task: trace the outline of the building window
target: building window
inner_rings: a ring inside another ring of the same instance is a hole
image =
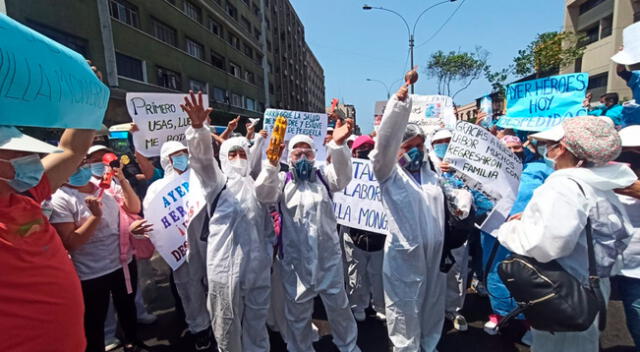
[[[245,107],[247,110],[256,111],[255,100],[248,97],[246,97],[245,100]]]
[[[189,79],[189,87],[193,92],[197,92],[201,91],[206,94],[208,94],[208,83],[193,79]]]
[[[184,13],[189,17],[195,21],[200,23],[202,22],[201,17],[202,19],[202,10],[198,7],[192,3],[188,1],[186,1],[185,0],[183,10],[184,8]]]
[[[57,42],[81,54],[85,57],[90,57],[88,47],[88,42],[86,39],[72,35],[44,25],[31,21],[27,21],[27,25],[31,28]]]
[[[229,73],[238,78],[241,78],[241,70],[240,66],[232,62],[229,62]]]
[[[236,20],[238,19],[238,12],[237,8],[233,5],[227,0],[226,5],[227,9],[227,13],[228,15]]]
[[[243,27],[249,32],[247,33],[251,33],[251,28],[252,28],[251,24],[247,18],[243,16],[241,16],[241,18],[240,22]]]
[[[177,31],[173,28],[153,18],[152,20],[153,35],[160,40],[173,46],[177,46]]]
[[[145,81],[144,72],[144,65],[142,61],[138,59],[116,52],[116,63],[118,75],[126,77],[140,81]]]
[[[607,17],[606,17],[601,20],[600,33],[600,39],[606,38],[612,34],[612,29],[613,19],[612,15]]]
[[[250,83],[255,84],[255,77],[254,73],[247,70],[245,70],[245,80]]]
[[[225,59],[225,57],[219,54],[214,51],[211,51],[211,61],[212,65],[220,69],[225,70],[226,70]]]
[[[272,52],[272,45],[270,40],[268,40],[266,42],[267,44],[267,48],[268,52]]]
[[[231,96],[231,105],[237,107],[243,108],[243,105],[242,96],[238,95],[239,94],[232,93]]]
[[[243,50],[244,54],[251,58],[253,58],[253,49],[246,43],[244,43],[243,46]]]
[[[110,0],[110,13],[113,18],[117,20],[127,24],[135,27],[139,27],[138,10],[136,6],[125,0]]]
[[[260,17],[260,10],[259,5],[258,5],[255,3],[253,3],[253,10],[254,14],[256,17]]]
[[[158,85],[168,88],[176,90],[181,90],[181,84],[180,73],[164,68],[160,66],[157,66],[157,77]]]
[[[227,91],[223,89],[218,87],[214,87],[213,90],[213,97],[216,102],[224,103],[227,102],[226,92]]]
[[[234,47],[239,50],[240,48],[240,42],[238,38],[234,35],[229,32],[229,36],[228,34],[229,39],[228,41],[230,45]]]
[[[595,42],[599,40],[599,24],[595,24],[594,26],[583,31],[583,37],[580,44],[583,46],[585,46]]]
[[[254,37],[256,40],[260,40],[261,35],[261,31],[257,28],[254,27]]]
[[[608,72],[598,74],[590,77],[589,80],[588,88],[586,89],[590,90],[600,88],[605,88],[607,87],[608,79]]]
[[[580,15],[594,8],[600,4],[606,1],[607,0],[588,0],[579,6],[579,13]]]
[[[208,20],[208,25],[209,31],[221,37],[223,36],[223,32],[222,27],[218,22],[213,19],[209,17]]]
[[[204,46],[201,44],[195,41],[188,38],[186,40],[186,49],[188,54],[194,57],[198,58],[202,60],[204,59]]]

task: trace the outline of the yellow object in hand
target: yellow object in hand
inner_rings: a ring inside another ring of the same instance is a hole
[[[284,140],[286,133],[288,123],[286,118],[282,116],[278,116],[275,121],[270,141],[269,146],[266,152],[267,154],[267,159],[272,162],[278,161],[280,157],[280,148]]]

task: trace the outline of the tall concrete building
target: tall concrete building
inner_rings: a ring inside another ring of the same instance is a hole
[[[105,122],[111,124],[129,121],[124,99],[127,91],[162,92],[185,92],[189,90],[201,90],[209,94],[210,105],[214,108],[213,119],[215,124],[223,124],[237,115],[252,117],[261,116],[266,107],[309,109],[307,94],[310,86],[305,74],[292,74],[284,79],[270,67],[275,58],[282,59],[282,52],[272,53],[269,48],[273,39],[268,0],[0,0],[0,9],[4,8],[8,16],[77,51],[100,67],[111,90],[111,96]],[[295,35],[278,42],[290,51],[295,42],[298,57],[294,65],[298,72],[305,72],[307,52],[302,25],[288,0],[278,0],[283,8],[287,8],[287,15],[278,21],[278,34],[282,28],[289,33],[291,28],[299,30]]]
[[[631,93],[624,82],[616,73],[616,64],[610,59],[618,50],[622,43],[622,32],[625,27],[640,20],[640,0],[565,0],[564,30],[585,35],[582,44],[586,46],[583,57],[575,61],[574,65],[562,68],[561,73],[586,72],[590,74],[590,79],[588,91],[592,92],[593,99],[597,100],[601,95],[607,92],[617,92],[621,98],[631,98]]]
[[[323,112],[324,108],[325,100],[324,73],[323,69],[319,62],[309,47],[307,45],[306,50],[306,60],[305,64],[307,77],[307,85],[305,88],[307,95],[307,104],[310,112]]]

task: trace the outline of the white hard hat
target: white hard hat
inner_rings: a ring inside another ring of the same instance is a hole
[[[9,150],[27,152],[44,154],[57,153],[61,153],[62,150],[54,146],[22,133],[16,128],[12,126],[0,126],[0,150]]]

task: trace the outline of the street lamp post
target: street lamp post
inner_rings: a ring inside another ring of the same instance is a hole
[[[367,78],[366,77],[366,81],[372,82],[376,82],[382,84],[384,86],[387,93],[387,99],[391,98],[390,97],[390,91],[388,86],[383,81],[375,79]]]
[[[415,67],[414,66],[414,47],[415,43],[414,39],[416,26],[423,15],[429,10],[439,5],[450,2],[454,2],[457,0],[444,0],[429,7],[421,12],[417,18],[414,24],[412,30],[404,17],[399,13],[393,10],[381,7],[375,7],[364,4],[362,8],[364,10],[371,10],[373,9],[386,11],[394,14],[401,18],[405,25],[407,29],[409,38],[409,44],[411,68]],[[411,93],[414,94],[414,86],[415,85],[411,84]]]

